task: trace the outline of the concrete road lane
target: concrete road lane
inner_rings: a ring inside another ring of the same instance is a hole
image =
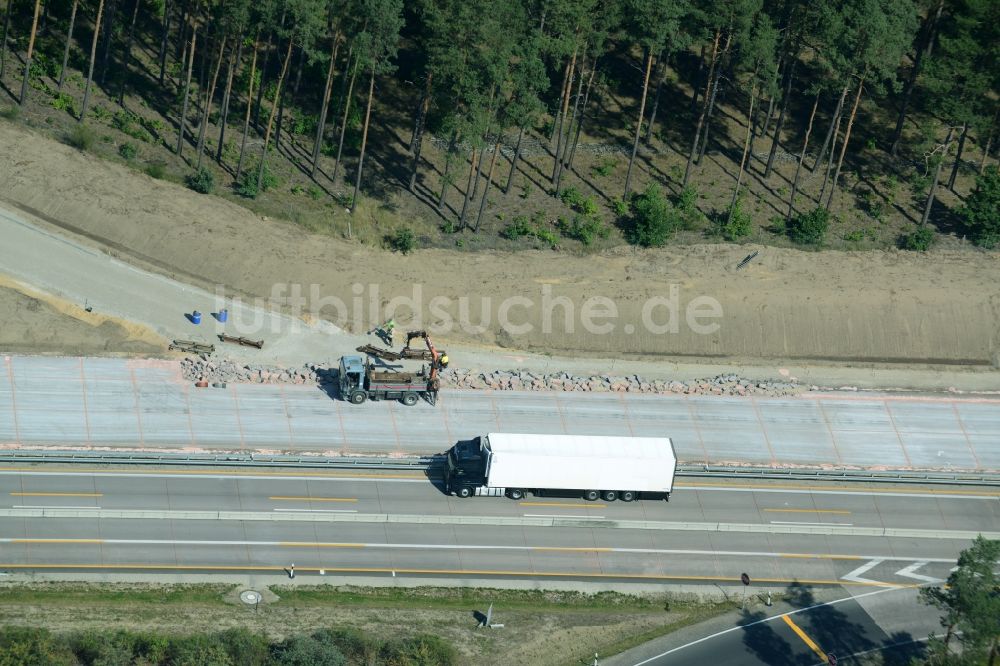
[[[224,473],[219,470],[93,470],[38,467],[0,470],[0,566],[11,569],[144,568],[159,570],[279,570],[294,560],[301,571],[349,574],[469,576],[647,582],[674,581],[732,583],[748,568],[759,583],[779,587],[797,581],[865,587],[912,585],[943,579],[969,538],[948,536],[957,530],[990,530],[1000,523],[1000,504],[997,491],[837,484],[730,483],[679,488],[671,502],[591,503],[565,498],[529,498],[518,503],[501,498],[459,499],[445,496],[421,475],[274,472]],[[23,517],[24,507],[74,508],[73,518]],[[248,511],[226,519],[190,519],[186,511]],[[918,534],[890,537],[869,533],[871,528],[928,530]],[[124,518],[111,512],[149,510],[142,517]],[[711,529],[721,519],[737,527],[736,532]],[[558,516],[546,527],[532,526],[539,516]]]
[[[226,389],[196,389],[180,379],[177,365],[169,361],[11,356],[0,361],[0,443],[24,448],[73,445],[179,450],[211,449],[402,455],[441,453],[459,440],[492,431],[651,436],[671,436],[682,461],[970,470],[1000,470],[1000,400],[833,394],[780,399],[635,395],[631,394],[445,391],[436,407],[422,403],[410,408],[391,402],[349,405],[312,386],[229,385]]]

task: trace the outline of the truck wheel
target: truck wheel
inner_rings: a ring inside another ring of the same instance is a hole
[[[588,501],[595,501],[599,498],[600,494],[597,490],[587,490],[584,494],[584,499]]]
[[[472,488],[465,486],[461,486],[456,490],[456,495],[461,498],[469,498],[472,494]]]
[[[352,404],[359,405],[363,403],[367,400],[367,394],[363,391],[357,390],[352,392],[349,396],[349,400]]]
[[[608,502],[612,502],[616,500],[618,496],[618,492],[611,490],[602,492],[603,499]]]
[[[510,489],[508,492],[508,497],[513,500],[520,500],[524,498],[524,491],[520,489]]]
[[[412,406],[416,405],[418,401],[418,397],[416,393],[411,392],[407,392],[402,396],[401,401],[404,405],[408,406]]]
[[[636,493],[633,491],[622,491],[620,494],[620,499],[624,502],[633,502],[636,498]]]

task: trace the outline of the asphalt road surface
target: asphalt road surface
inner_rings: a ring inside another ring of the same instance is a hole
[[[224,389],[197,389],[179,378],[176,364],[164,361],[97,358],[17,357],[0,358],[0,444],[30,448],[44,446],[105,446],[129,448],[202,450],[208,449],[404,455],[442,452],[457,442],[489,431],[670,436],[682,461],[904,469],[1000,470],[1000,400],[815,394],[789,399],[659,396],[624,394],[460,391],[445,391],[436,407],[422,403],[410,408],[392,401],[352,406],[313,386],[229,385]]]
[[[830,484],[820,486],[777,483],[679,483],[671,502],[591,503],[572,498],[530,498],[517,502],[501,498],[458,499],[444,495],[432,480],[419,474],[174,470],[62,470],[46,467],[0,469],[0,570],[281,571],[294,563],[299,574],[417,576],[474,579],[496,578],[642,582],[737,583],[744,570],[760,585],[844,585],[852,589],[904,586],[944,580],[960,551],[980,531],[1000,538],[1000,493],[993,490]]]

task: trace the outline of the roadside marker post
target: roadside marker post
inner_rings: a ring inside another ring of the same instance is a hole
[[[741,574],[740,578],[743,585],[743,594],[741,606],[741,610],[745,610],[745,605],[747,589],[751,582],[751,580],[748,574],[744,572]]]

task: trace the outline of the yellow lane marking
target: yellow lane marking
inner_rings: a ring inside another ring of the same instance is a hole
[[[870,559],[864,557],[849,555],[823,554],[811,554],[805,553],[801,554],[789,553],[781,553],[779,557],[786,558],[821,559],[840,560],[857,560]]]
[[[46,468],[0,467],[0,471],[22,472],[28,474],[39,471],[49,474],[107,474],[128,476],[153,474],[171,476],[199,475],[268,477],[281,478],[311,477],[322,478],[377,478],[400,479],[427,479],[426,474],[369,474],[349,473],[341,474],[326,472],[269,472],[246,470],[213,469],[203,470],[165,470],[143,469],[69,468]]]
[[[589,503],[587,504],[571,503],[539,502],[520,502],[519,506],[551,507],[565,507],[579,509],[587,509],[606,508],[607,504],[597,504]]]
[[[11,539],[10,543],[31,544],[100,544],[104,543],[104,539],[41,539],[22,538],[18,539]]]
[[[359,543],[337,543],[315,542],[280,542],[277,544],[281,547],[309,547],[332,548],[362,548],[366,547],[365,544]]]
[[[782,618],[784,621],[815,654],[821,659],[823,663],[828,663],[828,657],[818,645],[793,621],[789,615],[783,615]]]
[[[731,577],[611,573],[589,572],[544,572],[492,570],[437,569],[385,568],[342,568],[321,567],[324,572],[353,573],[370,573],[430,575],[478,575],[540,577],[573,577],[603,579],[691,580],[736,583]],[[253,571],[284,571],[285,567],[262,565],[189,565],[144,563],[140,564],[82,564],[66,563],[56,564],[0,563],[0,569],[57,569],[160,570]],[[777,578],[759,578],[755,581],[779,584],[850,585],[868,587],[916,588],[919,584],[903,585],[873,582],[861,582],[823,579]],[[317,572],[322,569],[316,567],[295,567],[298,572]]]
[[[539,551],[570,552],[614,552],[615,549],[606,547],[533,547],[532,550]]]
[[[783,509],[765,508],[764,512],[775,512],[782,513],[780,512],[799,513],[815,513],[838,514],[843,514],[847,515],[852,513],[850,511],[844,510],[816,509]]]
[[[81,493],[59,492],[10,492],[10,496],[29,497],[102,497],[104,493]]]
[[[675,482],[676,487],[732,488],[776,490],[838,491],[843,492],[851,489],[841,486],[814,486],[798,484],[748,484],[709,482]],[[958,495],[990,497],[1000,497],[1000,492],[993,492],[951,489],[943,489],[891,488],[877,487],[875,488],[864,488],[864,492],[873,493],[895,494]]]
[[[315,502],[356,502],[359,500],[355,498],[343,498],[321,497],[306,497],[284,496],[270,496],[268,499],[278,501],[292,501]]]

